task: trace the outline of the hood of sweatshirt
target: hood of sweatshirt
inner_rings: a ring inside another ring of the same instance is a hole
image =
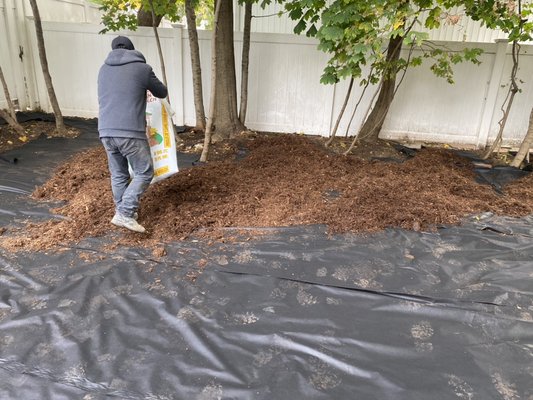
[[[111,51],[105,61],[106,65],[114,66],[123,65],[131,63],[141,62],[142,63],[147,63],[142,53],[136,50],[131,50],[123,49],[119,48]]]

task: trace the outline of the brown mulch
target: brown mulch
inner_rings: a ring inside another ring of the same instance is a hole
[[[0,237],[0,245],[10,249],[41,250],[91,237],[104,235],[112,231],[118,233],[116,243],[139,246],[154,246],[160,242],[181,240],[200,230],[230,227],[275,227],[312,224],[326,224],[331,233],[351,232],[355,233],[374,232],[390,227],[398,227],[415,230],[429,230],[440,224],[458,224],[468,215],[485,212],[511,216],[520,216],[533,214],[533,174],[509,185],[504,196],[498,194],[489,186],[476,183],[470,161],[443,149],[423,149],[413,158],[400,163],[364,160],[339,154],[322,146],[320,140],[296,135],[253,135],[235,140],[236,145],[221,144],[232,151],[246,147],[248,155],[239,161],[232,159],[221,160],[183,170],[166,180],[151,186],[142,198],[139,221],[149,230],[144,234],[135,234],[115,227],[109,222],[114,212],[105,152],[98,147],[77,155],[58,168],[48,182],[34,191],[33,197],[40,200],[63,200],[65,205],[53,211],[68,218],[28,225],[19,234],[14,230]]]

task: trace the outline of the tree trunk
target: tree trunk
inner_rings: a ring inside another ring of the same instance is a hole
[[[200,55],[198,37],[196,26],[196,18],[193,0],[185,0],[185,7],[191,57],[191,62],[193,83],[194,99],[196,118],[196,129],[204,131],[206,128],[206,121],[203,97],[202,75],[201,68]]]
[[[60,136],[65,136],[66,132],[66,128],[64,124],[63,118],[57,99],[49,70],[45,47],[41,20],[37,4],[37,0],[30,0],[32,11],[34,15],[34,20],[36,31],[37,41],[39,52],[39,56],[47,89],[55,117],[57,134]]]
[[[11,116],[10,113],[4,110],[0,109],[0,117],[4,119],[8,124],[10,126],[21,136],[25,136],[26,134],[23,128],[18,122],[18,121]]]
[[[168,88],[168,83],[164,58],[162,50],[161,43],[156,23],[157,18],[154,9],[153,0],[149,0],[151,8],[152,19],[153,23],[153,28],[159,55],[162,73],[163,83]],[[178,137],[174,123],[171,124],[175,139],[176,142],[180,142],[183,140]],[[170,100],[168,94],[166,100],[170,106]]]
[[[519,64],[520,46],[517,41],[513,41],[512,52],[513,66],[511,72],[511,83],[506,97],[502,106],[503,115],[499,122],[499,131],[493,143],[490,147],[484,154],[482,158],[485,159],[489,158],[496,149],[501,145],[503,138],[503,134],[506,124],[509,115],[512,107],[515,96],[519,91],[519,87],[517,81],[517,75]],[[505,107],[505,102],[508,105]]]
[[[245,5],[245,12],[244,23],[243,38],[242,59],[241,82],[241,92],[239,116],[239,120],[244,126],[246,118],[248,94],[249,63],[251,29],[252,11],[252,3],[248,1]]]
[[[154,9],[153,1],[149,0],[151,8],[151,14],[152,18],[151,18],[153,25],[152,25],[154,32],[155,37],[161,66],[163,82],[166,87],[168,88],[168,84],[165,65],[160,39],[157,28],[158,24],[156,24],[157,20]],[[168,95],[167,98],[168,100]]]
[[[326,141],[325,146],[329,147],[335,138],[338,127],[346,109],[351,93],[353,87],[354,79],[355,78],[351,77],[349,85],[345,99],[342,107],[340,111],[334,127],[331,133],[330,134],[330,138]]]
[[[371,68],[365,85],[353,110],[348,124],[346,128],[344,136],[347,138],[349,133],[350,128],[356,113],[363,98],[370,84],[370,78],[373,72],[373,68]],[[361,120],[363,124],[372,108],[375,98],[380,89],[379,85],[377,89],[373,95],[369,106],[366,111],[364,118]],[[358,132],[358,134],[361,127],[360,125]]]
[[[18,122],[14,106],[10,96],[7,84],[1,66],[0,67],[0,80],[2,84],[5,96],[8,106],[8,111],[0,110],[0,115],[19,135],[24,136],[25,132],[22,126]]]
[[[530,114],[528,130],[526,135],[520,147],[518,152],[514,158],[510,165],[513,167],[519,168],[521,164],[529,152],[529,151],[533,144],[533,108]]]
[[[376,91],[373,95],[362,119],[359,129],[353,139],[349,147],[343,155],[348,155],[356,145],[361,128],[365,121],[367,120],[368,116],[373,109],[374,103],[383,83],[383,80],[380,82]],[[365,90],[363,90],[363,92],[355,108],[357,108],[361,100]],[[355,109],[349,124],[350,126],[355,113]],[[346,138],[348,134],[348,128],[346,132]]]
[[[140,26],[152,27],[154,24],[154,20],[152,16],[152,10],[149,10],[151,9],[146,10],[141,6],[138,11],[137,14],[137,25]],[[163,16],[156,15],[155,18],[155,27],[159,26],[160,23],[163,17]]]
[[[393,70],[388,73],[390,74],[384,76],[379,95],[375,106],[362,127],[358,136],[358,140],[369,142],[374,142],[378,140],[378,137],[394,96],[396,84],[397,70]],[[403,36],[397,36],[390,39],[386,58],[389,63],[397,61],[400,58],[401,46],[403,40]]]
[[[17,119],[15,109],[9,93],[9,91],[1,66],[0,67],[0,81],[1,81],[4,92],[5,97],[8,105],[8,110],[10,115],[12,119],[16,121]]]
[[[216,56],[217,60],[216,79],[215,127],[215,132],[212,138],[215,142],[232,136],[237,133],[241,132],[245,128],[238,118],[235,69],[234,45],[233,24],[233,2],[228,0],[220,0],[220,11],[217,28],[218,32],[216,36]]]
[[[209,147],[211,142],[215,116],[215,106],[217,91],[217,77],[216,73],[218,61],[216,49],[217,37],[220,34],[219,25],[221,6],[227,0],[219,0],[215,1],[214,24],[211,45],[211,88],[210,99],[209,116],[204,138],[204,144],[199,162],[207,162],[208,158]]]

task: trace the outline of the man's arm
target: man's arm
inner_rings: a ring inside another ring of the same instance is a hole
[[[153,94],[153,96],[160,98],[166,98],[168,94],[168,91],[166,86],[158,79],[153,71],[154,70],[150,70],[150,73],[148,81],[148,85],[147,89]]]

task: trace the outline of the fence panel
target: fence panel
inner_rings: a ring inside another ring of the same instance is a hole
[[[533,104],[533,46],[522,46],[523,53],[519,58],[518,82],[520,90],[516,95],[506,124],[503,136],[506,144],[513,146],[519,145],[527,132],[529,121],[529,117]],[[509,45],[507,51],[503,68],[503,72],[498,87],[498,92],[491,120],[490,129],[488,136],[488,143],[493,142],[499,130],[498,122],[503,117],[502,107],[510,85],[510,76],[513,62],[511,52],[510,54],[511,46]]]
[[[318,80],[327,57],[316,51],[316,41],[292,35],[253,33],[250,54],[248,106],[246,124],[249,128],[263,131],[286,132],[304,132],[310,134],[323,134],[329,130],[333,97],[333,87],[321,85]],[[192,80],[188,36],[184,35],[184,72],[185,124],[194,125],[195,121]],[[211,32],[200,31],[199,36],[203,86],[204,103],[206,110],[209,103],[210,83]],[[238,98],[240,93],[242,34],[235,34],[235,49],[237,86]]]
[[[59,104],[64,114],[85,117],[94,117],[98,115],[97,83],[98,72],[111,48],[111,41],[119,33],[99,34],[100,29],[98,25],[42,22],[49,66]],[[166,65],[171,102],[177,113],[175,122],[180,123],[183,119],[182,113],[183,107],[181,93],[182,74],[181,69],[181,29],[160,29],[159,32]],[[152,28],[140,28],[135,32],[122,32],[130,37],[136,48],[143,53],[147,61],[154,69],[158,77],[162,79],[160,64],[155,38]],[[46,111],[52,111],[42,75],[37,73],[38,90],[42,108]],[[34,56],[38,54],[35,35],[32,35],[32,47]],[[36,71],[40,71],[40,63],[38,57],[34,57]]]
[[[406,139],[418,141],[431,141],[458,144],[476,144],[485,105],[485,101],[494,62],[494,46],[485,46],[485,51],[481,58],[481,65],[466,63],[454,65],[454,84],[449,84],[442,78],[437,77],[430,71],[430,63],[426,62],[418,68],[409,70],[392,104],[389,115],[383,128],[382,136],[394,139]],[[456,49],[463,46],[455,44]]]
[[[12,100],[24,110],[29,105],[25,93],[23,68],[22,61],[25,49],[23,45],[25,43],[20,40],[20,36],[18,18],[14,4],[9,2],[0,2],[0,39],[0,64],[2,68]],[[2,89],[0,96],[0,108],[7,108],[7,102]]]
[[[327,59],[326,55],[316,50],[316,41],[290,35],[258,33],[253,35],[253,41],[251,45],[250,60],[249,95],[248,100],[247,123],[251,128],[265,131],[288,132],[304,132],[308,134],[324,135],[329,129],[331,122],[331,114],[333,103],[334,87],[320,84],[320,76]]]
[[[483,145],[494,136],[497,130],[498,110],[505,93],[500,86],[506,82],[510,69],[510,55],[498,50],[501,43],[478,45],[486,51],[481,57],[482,65],[462,64],[455,66],[455,84],[451,85],[433,75],[427,64],[409,71],[397,94],[383,127],[382,136],[387,138],[469,145]],[[249,128],[262,131],[299,132],[328,136],[343,102],[347,86],[346,80],[334,86],[318,83],[328,56],[316,49],[316,40],[292,35],[280,34],[253,33],[251,46],[248,113],[246,123]],[[100,27],[95,25],[45,22],[44,27],[50,66],[60,104],[66,115],[93,117],[98,113],[96,82],[98,70],[110,49],[110,43],[115,34],[99,35]],[[171,101],[177,113],[175,120],[177,124],[195,125],[194,101],[188,39],[186,31],[179,27],[160,29],[163,49],[166,59]],[[504,138],[505,143],[515,144],[525,135],[533,94],[533,87],[530,77],[533,71],[533,57],[526,55],[521,58],[520,76],[525,82],[522,86],[523,92],[517,96]],[[152,29],[143,28],[136,32],[126,32],[160,77],[159,60]],[[207,110],[210,88],[210,60],[211,32],[200,31],[199,35],[203,80],[204,102]],[[360,125],[375,88],[371,88],[365,95],[348,133],[353,134]],[[350,115],[362,89],[356,84],[348,108],[337,135],[344,135]],[[38,96],[45,111],[51,111],[41,73],[36,73],[38,84]],[[236,72],[239,87],[242,37],[238,32],[235,38]],[[33,36],[32,50],[36,71],[40,71],[35,41]],[[454,50],[459,50],[467,45],[461,43],[441,42]],[[532,46],[523,45],[525,54],[531,53]]]
[[[98,5],[89,0],[38,0],[39,12],[43,21],[65,22],[82,23],[91,23],[98,24],[101,20],[101,13],[98,8]],[[31,16],[31,9],[29,5],[29,0],[16,0],[22,3],[25,2],[24,6],[26,10],[27,16]]]
[[[12,70],[11,63],[11,53],[9,47],[10,42],[11,44],[10,36],[7,30],[7,19],[6,10],[3,5],[3,3],[0,3],[0,37],[4,38],[4,40],[0,40],[0,67],[1,67],[9,88],[10,93],[15,92],[15,81]],[[6,102],[3,90],[2,89],[0,96],[0,108],[7,108],[7,102]]]

